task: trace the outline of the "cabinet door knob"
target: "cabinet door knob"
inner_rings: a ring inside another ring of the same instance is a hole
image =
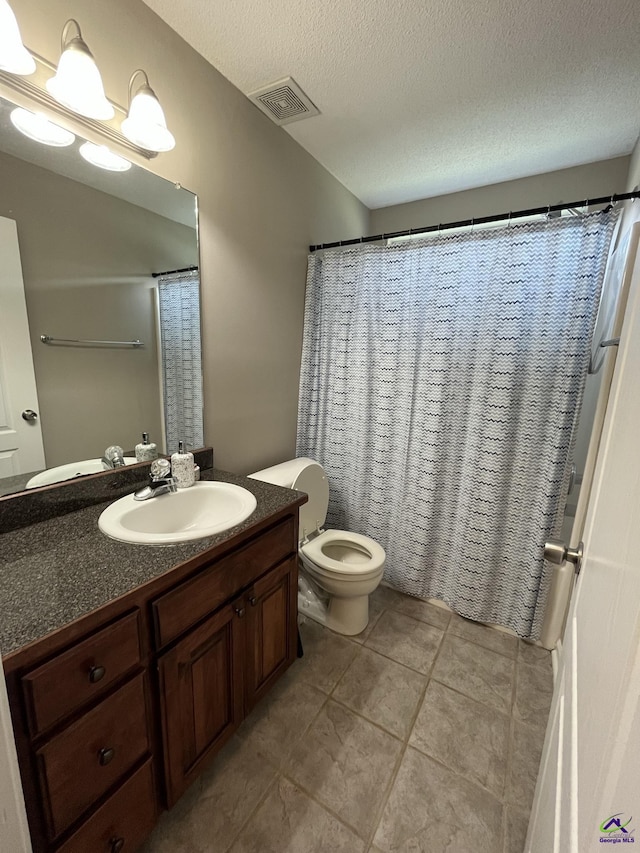
[[[105,766],[109,764],[113,759],[115,755],[115,749],[111,748],[101,748],[98,753],[99,762],[101,766]]]
[[[125,843],[125,839],[121,837],[112,837],[109,841],[109,853],[120,853],[123,848]]]
[[[258,601],[258,599],[254,596],[252,596],[248,599],[251,606],[254,607],[257,605]]]
[[[235,607],[234,609],[239,618],[243,618],[245,614],[245,608],[243,607]]]
[[[105,666],[97,665],[92,665],[89,670],[89,681],[92,683],[96,683],[100,681],[104,676],[106,672]]]

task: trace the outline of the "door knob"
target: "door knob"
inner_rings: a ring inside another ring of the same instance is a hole
[[[561,540],[551,539],[545,543],[544,550],[544,558],[550,562],[560,565],[566,561],[574,563],[576,575],[580,572],[583,556],[584,544],[581,540],[576,548],[569,548]]]
[[[38,413],[31,409],[25,409],[22,413],[22,417],[25,421],[32,422],[38,419]]]

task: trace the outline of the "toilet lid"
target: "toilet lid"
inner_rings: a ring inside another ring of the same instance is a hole
[[[291,488],[307,493],[309,499],[307,503],[300,507],[299,514],[299,540],[302,541],[316,530],[321,530],[326,520],[329,497],[329,485],[325,471],[318,463],[310,462],[299,473],[292,484]]]

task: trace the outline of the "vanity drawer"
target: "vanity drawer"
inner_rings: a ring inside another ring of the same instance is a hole
[[[127,672],[139,663],[141,658],[139,637],[138,612],[128,615],[75,645],[70,649],[32,671],[21,679],[31,734],[36,735],[48,729],[55,723],[101,694]]]
[[[248,545],[210,565],[193,578],[153,602],[156,641],[159,648],[171,642],[210,613],[285,557],[296,551],[294,519],[289,517],[261,535]]]
[[[147,724],[147,698],[143,674],[136,677],[49,741],[36,752],[44,805],[51,838],[57,837],[116,782],[126,774],[149,750],[150,741]]]
[[[125,853],[132,853],[137,850],[151,832],[156,820],[158,811],[156,801],[152,760],[148,761],[126,781],[57,851],[57,853],[116,853],[121,850]]]

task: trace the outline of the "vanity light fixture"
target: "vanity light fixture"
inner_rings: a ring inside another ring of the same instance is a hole
[[[87,162],[104,169],[116,172],[124,172],[131,168],[131,163],[122,157],[111,152],[107,146],[99,145],[89,142],[84,142],[79,149],[81,155]]]
[[[36,68],[35,60],[23,44],[16,18],[7,0],[0,0],[0,70],[19,75],[29,75],[35,72]]]
[[[175,148],[175,139],[167,128],[165,117],[161,106],[155,93],[150,87],[148,77],[144,70],[138,69],[132,75],[129,82],[129,108],[127,117],[122,123],[121,127],[123,135],[136,145],[150,151],[165,152]],[[134,95],[134,85],[141,75],[143,80],[137,87]]]
[[[67,108],[88,118],[106,120],[113,118],[115,114],[114,108],[106,98],[100,73],[89,49],[83,39],[79,25],[75,19],[69,19],[63,28],[61,41],[62,51],[56,74],[45,83],[46,87],[55,100]],[[70,30],[74,26],[78,34],[70,38]]]
[[[10,117],[12,124],[23,134],[29,138],[40,143],[56,147],[65,147],[71,145],[75,140],[75,135],[71,132],[48,120],[44,115],[32,112],[26,109],[18,107],[11,112]]]

